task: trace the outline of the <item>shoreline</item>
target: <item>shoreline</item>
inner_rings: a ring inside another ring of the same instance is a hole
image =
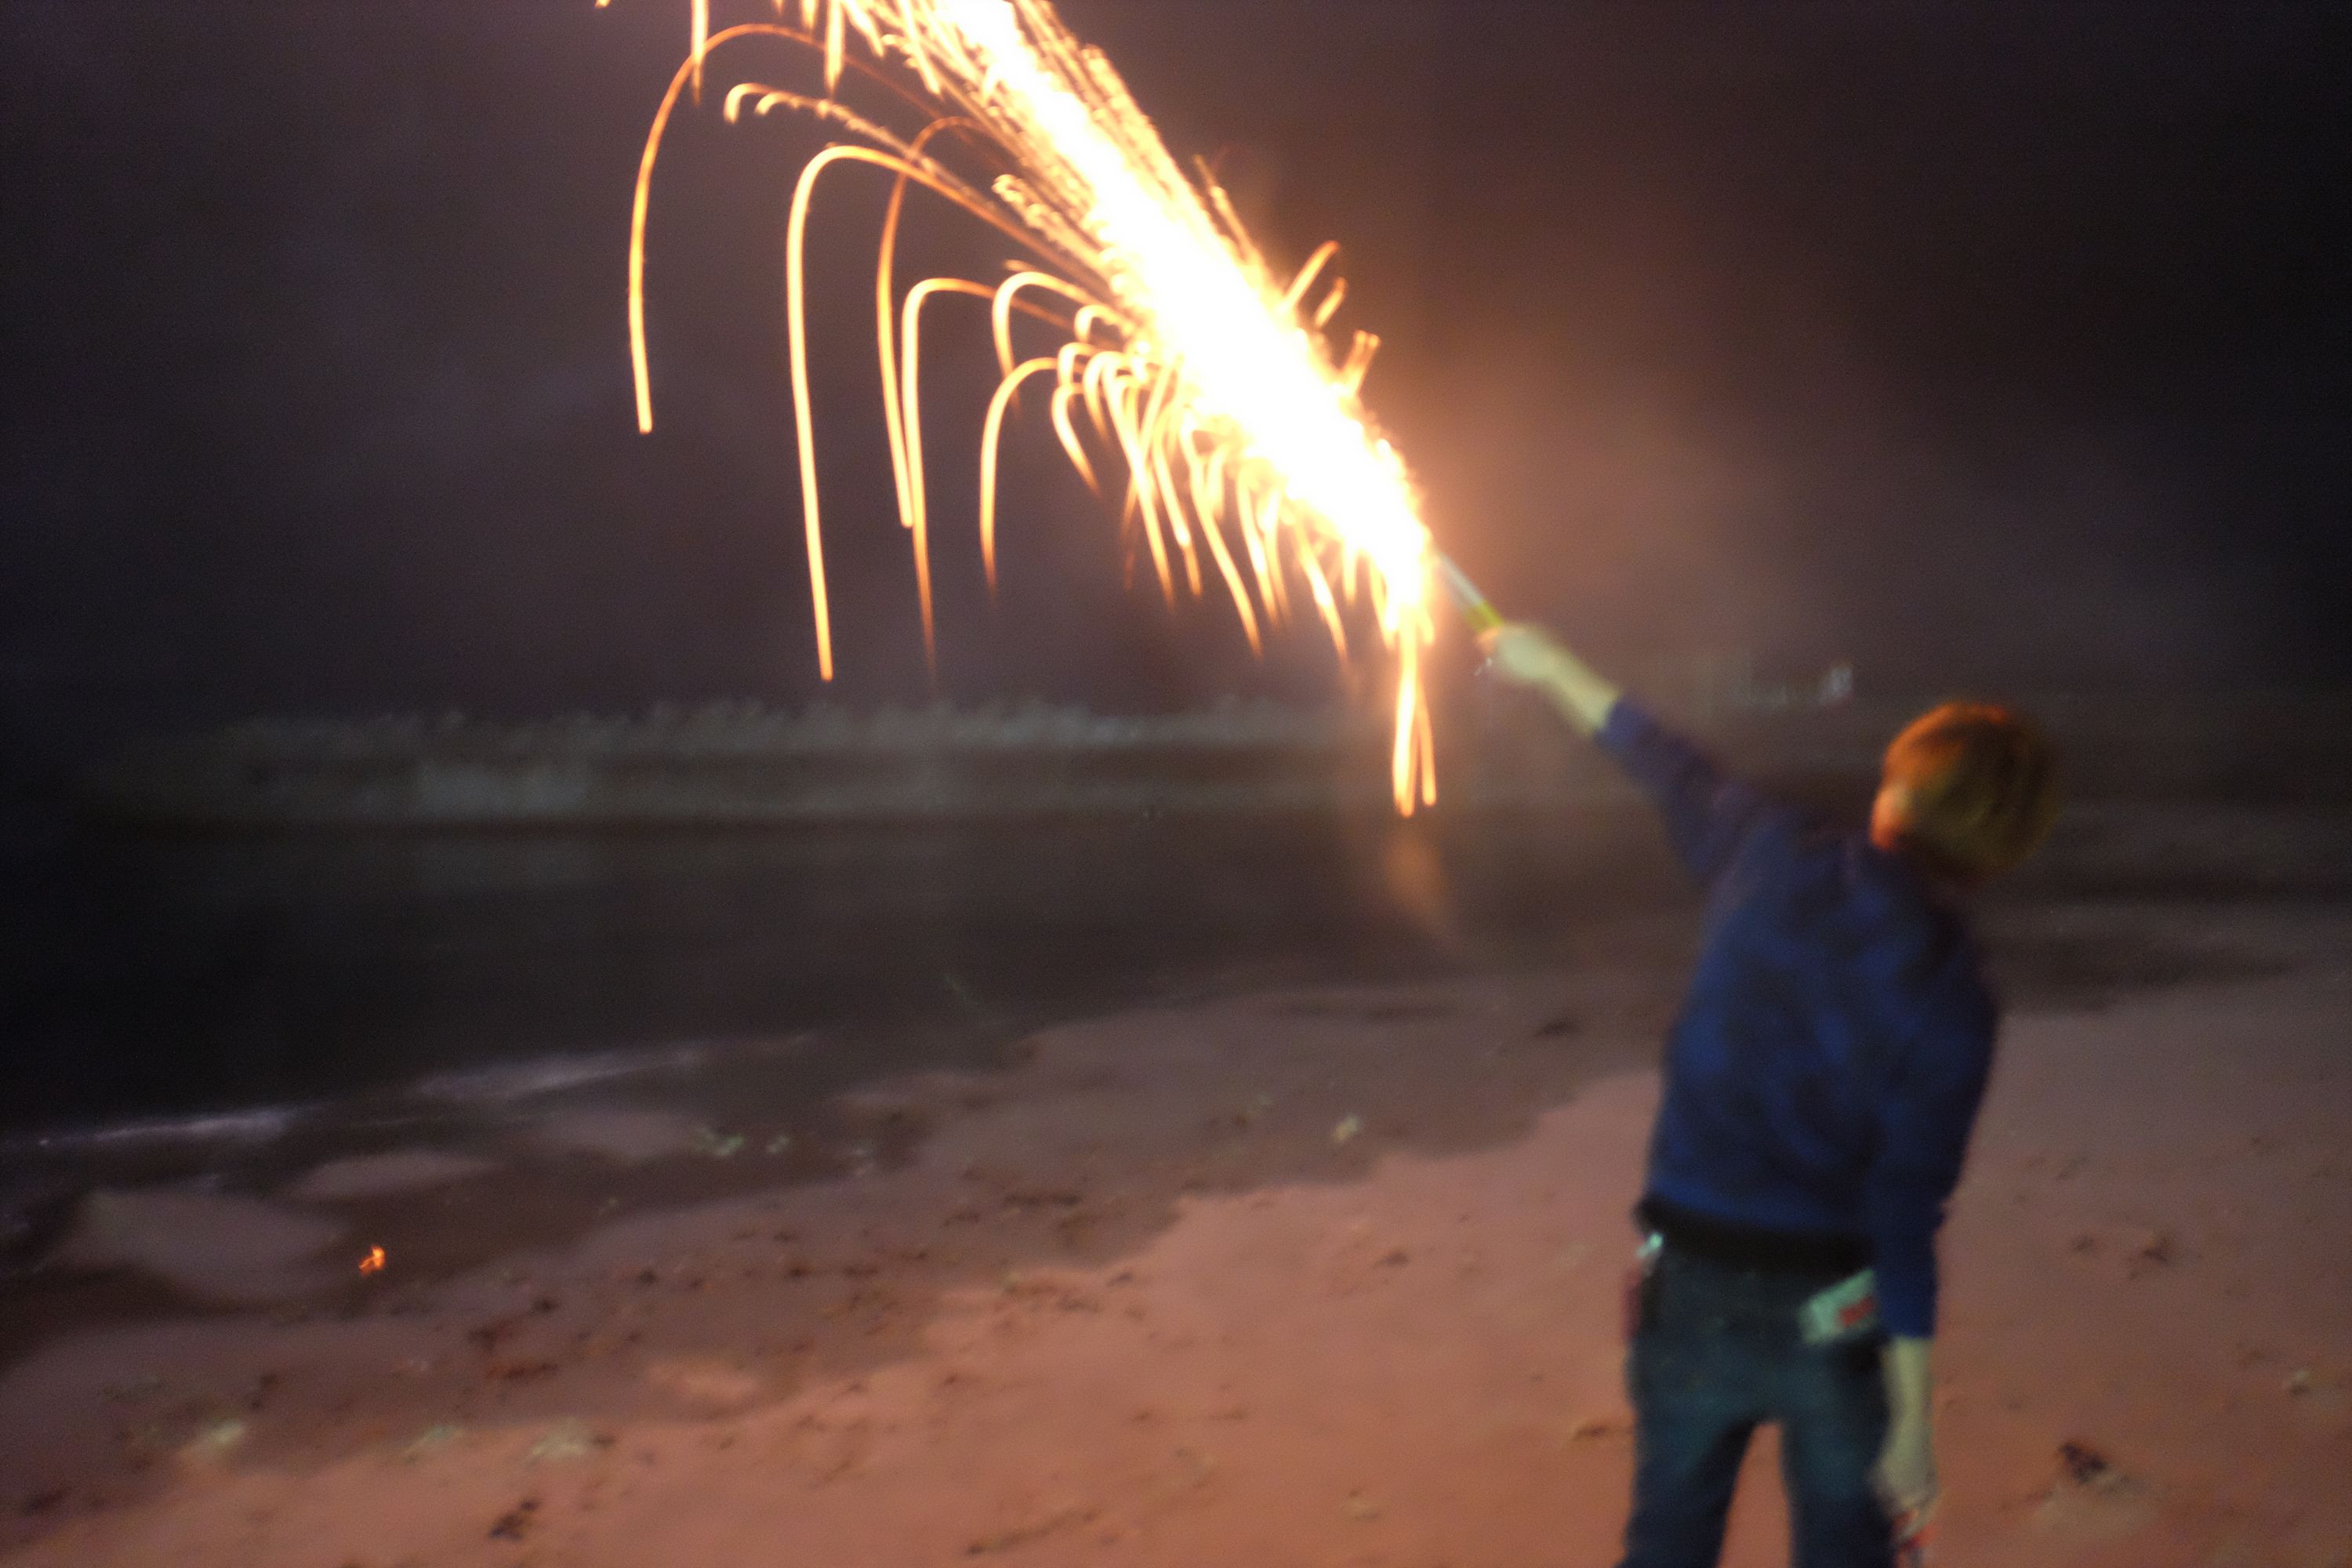
[[[1366,713],[1253,702],[1164,716],[1104,715],[1034,703],[854,714],[821,708],[796,714],[723,701],[692,711],[663,709],[638,719],[573,718],[515,723],[396,715],[353,721],[252,721],[200,733],[132,742],[84,772],[72,796],[92,821],[193,832],[674,831],[1083,820],[1150,815],[1222,818],[1389,811],[1388,733]],[[2095,697],[2049,692],[2020,698],[2072,759],[2072,788],[2096,797],[2338,799],[2352,784],[2352,741],[2338,721],[2348,700],[2344,692],[2265,690]],[[1752,777],[1820,790],[1873,777],[1882,747],[1919,704],[1881,695],[1824,706],[1777,693],[1685,697],[1661,708]],[[1592,749],[1562,744],[1555,721],[1536,704],[1482,690],[1436,737],[1442,811],[1555,810],[1631,800],[1630,789]]]

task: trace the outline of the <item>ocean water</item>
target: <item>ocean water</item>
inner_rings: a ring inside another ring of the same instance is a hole
[[[0,871],[0,1041],[7,1064],[0,1137],[12,1142],[177,1137],[266,1138],[296,1113],[388,1094],[480,1103],[688,1067],[728,1053],[822,1034],[844,1073],[988,1051],[1047,1020],[1226,986],[1408,973],[1535,958],[1577,905],[1671,894],[1651,837],[1622,819],[1520,824],[1329,816],[1055,821],[725,834],[157,837],[66,831],[19,838]]]

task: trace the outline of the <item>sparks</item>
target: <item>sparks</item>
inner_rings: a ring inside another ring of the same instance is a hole
[[[1397,667],[1391,786],[1400,812],[1436,799],[1421,660],[1431,639],[1430,542],[1403,460],[1372,426],[1360,395],[1378,340],[1359,331],[1342,354],[1323,335],[1344,291],[1325,246],[1291,279],[1274,276],[1212,176],[1182,173],[1106,58],[1076,42],[1042,0],[775,0],[775,18],[714,28],[708,0],[692,0],[690,47],[656,115],[640,163],[630,246],[628,310],[640,428],[654,425],[643,283],[651,182],[667,127],[683,95],[703,100],[713,55],[762,40],[813,52],[823,60],[823,95],[745,80],[727,88],[721,105],[730,121],[782,109],[818,117],[846,135],[805,165],[789,209],[786,259],[789,352],[819,672],[830,680],[834,666],[807,356],[805,247],[813,196],[826,173],[861,166],[890,179],[875,284],[877,341],[900,521],[911,536],[926,654],[937,666],[919,396],[921,323],[930,303],[969,297],[989,309],[1003,379],[987,412],[981,454],[980,543],[991,589],[995,584],[995,482],[1003,420],[1030,382],[1049,383],[1052,426],[1074,468],[1098,489],[1101,458],[1116,458],[1128,478],[1120,512],[1132,560],[1146,554],[1163,595],[1204,593],[1204,558],[1253,648],[1292,616],[1291,583],[1300,582],[1343,661],[1349,654],[1342,605],[1364,596]],[[988,225],[1028,253],[997,283],[939,277],[901,289],[894,260],[908,189],[920,186]],[[926,123],[906,135],[842,100],[842,83],[854,75],[885,112],[911,111]],[[1040,352],[1019,352],[1041,324],[1052,336]]]
[[[358,1263],[358,1272],[364,1277],[382,1272],[386,1265],[386,1254],[383,1247],[379,1246],[371,1247],[366,1255]]]

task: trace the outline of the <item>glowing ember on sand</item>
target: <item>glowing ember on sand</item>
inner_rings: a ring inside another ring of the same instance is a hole
[[[804,243],[813,191],[828,169],[860,163],[892,178],[875,281],[877,346],[901,518],[912,536],[927,655],[935,660],[919,379],[921,311],[933,300],[964,295],[988,303],[1003,378],[987,413],[981,458],[980,544],[993,588],[996,450],[1006,414],[1033,378],[1049,385],[1052,425],[1074,468],[1098,489],[1097,455],[1117,458],[1129,475],[1122,512],[1130,551],[1147,551],[1163,595],[1202,593],[1205,553],[1252,646],[1292,615],[1291,583],[1302,583],[1343,661],[1349,651],[1341,605],[1364,595],[1398,666],[1392,784],[1400,811],[1436,798],[1420,661],[1431,637],[1428,539],[1402,460],[1370,426],[1358,395],[1378,341],[1360,331],[1341,355],[1322,336],[1344,293],[1325,246],[1292,279],[1275,278],[1205,168],[1195,181],[1181,171],[1101,53],[1080,47],[1040,0],[774,0],[775,17],[713,30],[708,0],[692,0],[692,46],[653,122],[639,174],[631,244],[629,307],[640,428],[653,427],[643,284],[649,185],[667,122],[682,95],[703,96],[709,56],[740,44],[780,42],[823,57],[824,96],[745,81],[723,96],[728,119],[784,108],[814,115],[853,139],[822,151],[803,172],[791,209],[787,252],[790,348],[819,667],[829,680],[833,663],[806,358]],[[898,224],[910,184],[942,196],[1029,252],[999,283],[930,278],[900,291],[894,265]],[[906,135],[868,113],[912,113],[924,122]],[[845,77],[857,80],[857,108],[838,96]]]
[[[386,1252],[381,1246],[371,1247],[368,1253],[360,1261],[357,1271],[363,1276],[373,1275],[382,1271],[386,1266]]]

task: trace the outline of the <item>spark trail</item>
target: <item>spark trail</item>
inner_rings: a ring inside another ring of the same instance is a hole
[[[728,120],[785,110],[814,116],[844,134],[805,165],[793,196],[787,235],[787,330],[820,673],[832,679],[833,655],[807,358],[805,247],[813,195],[826,174],[862,166],[890,182],[875,280],[877,347],[901,522],[911,535],[927,657],[937,666],[919,390],[921,324],[930,304],[966,297],[989,310],[1003,378],[987,411],[981,454],[980,544],[991,590],[995,584],[995,481],[1003,420],[1026,387],[1049,388],[1051,424],[1073,468],[1097,491],[1114,462],[1127,476],[1120,513],[1131,557],[1146,552],[1163,595],[1202,595],[1212,571],[1254,648],[1295,614],[1294,580],[1346,661],[1349,654],[1343,605],[1364,599],[1397,668],[1391,786],[1402,813],[1436,799],[1421,663],[1432,637],[1430,542],[1403,461],[1370,422],[1360,395],[1378,340],[1360,331],[1339,354],[1323,335],[1344,294],[1327,244],[1293,278],[1276,277],[1205,167],[1188,178],[1101,52],[1078,45],[1043,0],[778,0],[763,18],[715,28],[709,0],[691,0],[691,46],[655,117],[639,168],[629,259],[629,320],[640,429],[654,424],[643,284],[650,188],[667,123],[682,100],[706,100],[714,58],[766,43],[822,59],[822,93],[737,79],[720,100]],[[1024,250],[998,282],[933,277],[900,289],[895,256],[907,195],[916,186],[969,214]]]

